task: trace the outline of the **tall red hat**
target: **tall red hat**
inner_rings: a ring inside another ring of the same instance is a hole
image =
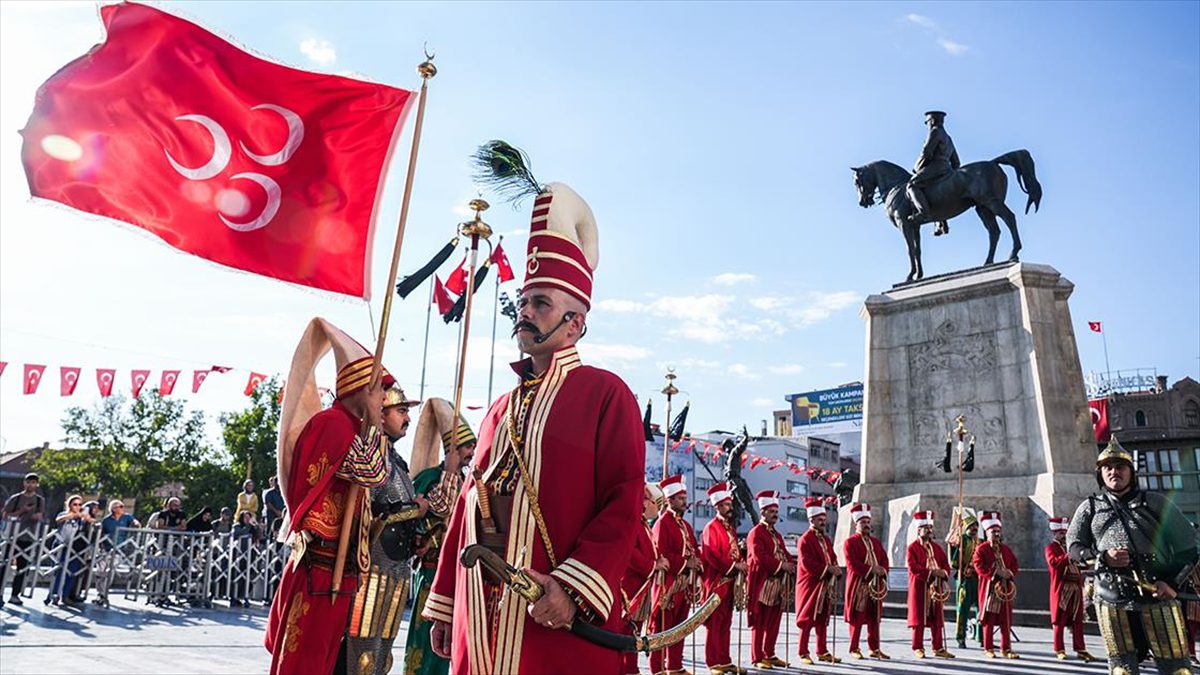
[[[1069,529],[1069,519],[1066,517],[1049,517],[1048,522],[1049,528],[1052,532],[1057,531],[1065,531]]]
[[[811,519],[819,515],[827,515],[823,497],[806,497],[805,502],[806,512],[809,519]]]
[[[757,493],[756,496],[757,504],[760,510],[772,506],[778,507],[780,494],[779,492],[772,490],[764,490]]]
[[[732,499],[732,493],[729,489],[728,484],[724,482],[720,482],[715,484],[706,491],[711,504],[715,506],[723,501]]]
[[[985,533],[989,530],[995,527],[1002,527],[1002,524],[999,512],[987,511],[982,513],[980,520],[981,520],[981,532]]]
[[[927,511],[918,511],[913,514],[914,524],[918,527],[927,526],[932,526],[934,523],[934,512],[926,510]]]
[[[851,517],[853,522],[857,523],[857,521],[863,518],[871,518],[872,516],[869,504],[861,503],[857,503],[852,506],[850,511]]]
[[[521,292],[540,287],[559,288],[574,296],[590,309],[593,283],[593,273],[598,264],[598,240],[596,222],[589,206],[573,189],[562,183],[549,183],[535,199],[527,247],[526,276]]]
[[[659,482],[659,486],[662,490],[666,498],[670,498],[679,493],[686,493],[687,489],[683,475],[676,475],[667,478]]]

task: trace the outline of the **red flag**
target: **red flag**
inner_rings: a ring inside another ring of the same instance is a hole
[[[205,380],[211,371],[209,370],[195,370],[193,376],[193,382],[192,389],[193,393],[197,393],[201,385]]]
[[[0,375],[2,375],[8,363],[4,361],[0,361]]]
[[[463,262],[449,275],[444,287],[445,289],[457,296],[461,296],[466,290],[468,283],[468,270],[466,266],[467,260],[464,258]]]
[[[221,366],[217,365],[213,365],[210,369],[211,371],[223,374],[231,371],[233,369],[230,367]]]
[[[1111,435],[1109,422],[1107,414],[1108,400],[1104,398],[1090,400],[1088,402],[1093,426],[1095,441],[1099,444],[1103,444],[1108,442]]]
[[[438,277],[434,275],[435,284],[434,287],[434,298],[439,310],[439,314],[444,316],[452,309],[454,302],[450,297],[445,287]]]
[[[383,171],[414,92],[338,76],[306,72],[262,60],[183,19],[143,4],[121,3],[100,8],[107,39],[57,72],[39,88],[23,137],[22,157],[31,194],[145,229],[181,250],[227,266],[306,286],[369,299],[369,252]]]
[[[1102,333],[1102,322],[1098,321],[1088,321],[1087,323],[1090,330],[1097,333]]]
[[[97,382],[99,391],[102,397],[107,397],[111,395],[115,376],[115,369],[97,369]]]
[[[164,396],[171,395],[176,382],[181,371],[177,370],[164,370],[161,375],[159,391],[160,395]]]
[[[24,395],[30,395],[36,393],[46,366],[34,364],[24,364]]]
[[[491,257],[491,262],[497,267],[498,278],[500,283],[504,283],[515,278],[512,268],[509,261],[504,252],[501,244],[497,244]]]
[[[77,367],[60,367],[60,395],[64,397],[73,395],[77,384],[81,369]]]
[[[266,375],[252,372],[249,377],[243,393],[247,396],[251,395],[260,383],[266,379]]]
[[[139,395],[142,388],[149,377],[150,371],[148,370],[131,370],[131,385],[133,398],[137,398]]]

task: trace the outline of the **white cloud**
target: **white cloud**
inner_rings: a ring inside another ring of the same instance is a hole
[[[753,380],[760,379],[761,375],[752,371],[747,365],[740,363],[735,363],[728,366],[727,371],[728,373],[745,379],[749,379]]]
[[[959,43],[947,38],[942,37],[938,39],[938,42],[946,52],[954,56],[958,56],[964,53],[969,49],[967,45]]]
[[[633,345],[592,343],[581,342],[578,347],[581,355],[585,362],[592,363],[603,368],[617,369],[628,365],[633,362],[643,360],[651,356],[651,351],[645,348]]]
[[[771,366],[768,369],[770,373],[782,375],[795,375],[804,372],[805,368],[799,364],[783,364],[785,365]]]
[[[790,314],[802,325],[810,325],[826,319],[835,312],[858,303],[862,296],[856,291],[841,291],[829,293],[813,293],[808,295],[801,306]]]
[[[629,313],[641,311],[644,305],[636,301],[617,299],[607,299],[596,302],[596,309],[603,312],[624,313]]]
[[[788,303],[788,299],[776,296],[764,296],[749,299],[749,303],[756,308],[765,311],[772,311],[784,306]]]
[[[914,13],[910,13],[905,16],[905,20],[911,24],[918,26],[926,31],[935,35],[937,44],[946,52],[952,56],[961,56],[969,50],[968,46],[951,38],[936,21],[929,17]]]
[[[715,371],[720,369],[722,364],[718,361],[699,358],[688,357],[679,360],[667,361],[659,361],[656,365],[656,369],[664,371],[669,368],[675,369],[681,373],[691,371]]]
[[[777,406],[776,400],[764,397],[758,397],[750,401],[750,405],[756,408],[773,408]]]
[[[905,16],[909,22],[931,30],[938,30],[938,26],[931,18],[915,13],[909,13]]]
[[[733,286],[742,283],[752,282],[756,280],[756,275],[748,273],[723,273],[712,277],[711,282],[717,285],[726,286]]]
[[[836,362],[831,362],[827,364],[828,367],[833,368],[843,368],[848,366],[847,362],[834,361]]]
[[[337,57],[336,50],[333,44],[327,40],[313,38],[309,38],[302,41],[299,46],[299,50],[313,62],[319,65],[326,66],[330,65],[336,61]]]

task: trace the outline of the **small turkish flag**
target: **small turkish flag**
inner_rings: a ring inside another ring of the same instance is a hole
[[[150,374],[150,370],[132,370],[131,374],[132,394],[133,398],[137,398],[146,381],[148,380]]]
[[[258,58],[190,22],[145,4],[123,3],[100,7],[107,39],[58,71],[37,90],[34,109],[22,133],[22,158],[31,194],[145,229],[177,249],[226,266],[314,288],[370,299],[370,247],[386,161],[415,94],[410,91],[338,76],[301,71]]]
[[[258,373],[252,372],[249,377],[244,392],[245,396],[250,396],[258,386],[260,384],[266,379],[266,375]]]
[[[433,295],[439,310],[439,315],[444,316],[452,309],[454,302],[450,297],[445,287],[439,278],[435,274],[434,279],[435,281]]]
[[[513,270],[501,244],[497,244],[491,257],[491,261],[497,267],[499,283],[504,283],[515,278]]]
[[[1109,441],[1111,434],[1107,412],[1107,399],[1102,398],[1090,400],[1088,403],[1092,420],[1095,440],[1099,444],[1107,443]]]
[[[1098,333],[1102,333],[1102,323],[1099,321],[1088,321],[1088,326],[1091,331]]]
[[[201,385],[205,380],[211,371],[209,370],[195,370],[193,376],[193,382],[192,389],[193,393],[197,393]]]
[[[77,384],[81,369],[77,367],[60,367],[60,395],[64,397],[73,395]]]
[[[41,381],[42,375],[46,366],[45,365],[25,364],[24,369],[24,394],[27,395],[35,394]]]
[[[115,376],[115,369],[97,369],[97,382],[100,393],[102,397],[107,397],[111,395]]]
[[[219,373],[223,374],[231,371],[232,369],[231,367],[227,367],[223,366],[213,365],[210,370]]]
[[[8,363],[4,361],[0,361],[0,375],[2,375]]]
[[[468,271],[466,265],[467,262],[465,258],[462,262],[449,276],[444,285],[444,289],[457,296],[461,296],[466,291],[468,283]]]
[[[164,370],[161,375],[159,391],[160,395],[164,396],[171,395],[176,382],[181,371],[177,370]]]

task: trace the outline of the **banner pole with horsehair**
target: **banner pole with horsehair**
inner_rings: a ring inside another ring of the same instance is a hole
[[[386,288],[380,326],[368,389],[373,390],[378,387],[381,377],[382,361],[388,328],[393,295],[391,289],[395,286],[399,261],[410,203],[426,104],[428,81],[438,73],[432,61],[434,56],[425,51],[426,60],[417,66],[417,71],[422,80],[403,197]],[[361,494],[361,487],[356,483],[351,483],[345,502],[336,556],[334,561],[330,600],[332,604],[336,602],[345,566],[346,553],[354,517],[354,509],[357,505]],[[364,432],[368,423],[364,418],[363,427]]]
[[[418,400],[424,401],[424,395],[426,380],[427,363],[428,353],[431,313],[432,306],[434,302],[434,292],[435,280],[431,278],[429,282],[430,291],[427,306],[427,313],[425,326],[421,375]]]
[[[678,393],[678,389],[674,386],[673,381],[677,377],[669,367],[666,377],[667,383],[661,391],[667,398],[666,407],[666,419],[664,427],[663,468],[662,479],[666,480],[669,475],[669,452],[671,440],[671,404],[673,395]],[[666,625],[666,606],[670,599],[669,595],[670,589],[665,587],[665,570],[663,576],[663,598],[660,607],[660,618],[662,627]],[[663,648],[663,669],[666,670],[667,648]]]
[[[494,369],[497,322],[499,311],[498,303],[499,299],[500,274],[498,272],[495,279],[495,287],[491,344],[490,353],[488,384],[488,392],[486,405],[490,405],[493,401],[492,396],[493,391]],[[502,245],[503,235],[498,237],[497,246]]]
[[[478,248],[480,239],[488,240],[493,230],[480,217],[481,212],[489,208],[489,203],[478,198],[470,201],[469,206],[476,212],[473,220],[462,224],[460,230],[462,234],[470,237],[471,243],[465,305],[462,323],[462,333],[455,386],[454,412],[452,418],[452,424],[457,427],[462,405],[462,392],[465,375],[465,368],[475,286],[475,275],[478,259]],[[454,433],[450,451],[456,451],[458,446],[458,435]]]

